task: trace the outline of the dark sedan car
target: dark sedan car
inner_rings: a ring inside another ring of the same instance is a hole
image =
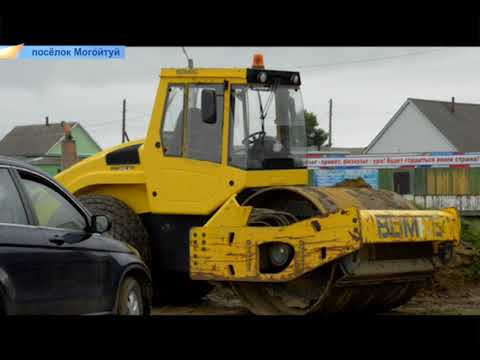
[[[93,216],[72,196],[49,176],[31,166],[12,160],[0,157],[0,314],[127,314],[136,315],[149,314],[151,307],[151,281],[149,271],[136,250],[128,245],[101,235],[111,228],[110,220],[104,216]]]

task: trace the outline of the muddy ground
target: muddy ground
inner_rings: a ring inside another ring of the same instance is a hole
[[[457,294],[453,293],[442,292],[427,295],[421,294],[412,299],[409,303],[398,308],[388,313],[390,315],[480,315],[480,284],[478,284]],[[227,303],[225,300],[208,297],[199,303],[187,306],[169,306],[161,308],[154,308],[153,315],[248,315],[248,311],[242,307],[240,302],[234,298]]]
[[[456,254],[450,266],[436,274],[433,280],[408,303],[388,313],[392,315],[480,315],[480,279],[475,279],[469,275],[474,254],[474,250],[467,244],[463,244],[457,250]],[[215,290],[199,303],[186,306],[154,308],[152,315],[247,315],[248,311],[244,308],[231,291]]]

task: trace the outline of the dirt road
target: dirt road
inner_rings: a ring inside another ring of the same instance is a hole
[[[466,271],[472,262],[473,251],[466,248],[462,245],[458,248],[451,264],[435,274],[433,280],[426,284],[426,288],[408,303],[388,313],[392,315],[480,315],[480,279],[473,280],[466,276]],[[152,315],[245,315],[249,312],[244,308],[231,290],[217,288],[198,304],[178,307],[170,306],[154,309]]]
[[[436,301],[421,299],[414,299],[408,304],[388,313],[390,315],[480,315],[480,295],[472,298],[459,301],[459,299],[439,299]],[[247,310],[241,307],[227,307],[216,304],[209,303],[199,304],[200,305],[175,307],[171,306],[160,308],[154,308],[152,315],[201,315],[206,316],[217,315],[244,316],[249,314]]]
[[[439,291],[432,293],[424,294],[420,294],[408,303],[388,313],[390,315],[480,315],[480,284],[477,286],[473,285],[462,288],[462,291]],[[178,307],[170,306],[154,309],[153,315],[234,315],[243,316],[248,314],[248,311],[242,307],[239,301],[235,299],[229,299],[228,304],[215,298],[211,299],[208,298],[199,304]]]

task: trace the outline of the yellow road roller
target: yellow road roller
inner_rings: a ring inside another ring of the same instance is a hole
[[[201,299],[217,284],[230,286],[249,310],[255,314],[299,315],[313,313],[385,312],[408,301],[436,270],[448,263],[460,238],[460,219],[456,209],[418,210],[396,193],[361,186],[310,187],[305,160],[307,142],[299,72],[265,69],[262,55],[256,55],[251,68],[166,68],[161,71],[160,81],[146,138],[110,148],[80,162],[57,175],[57,179],[81,200],[92,213],[109,215],[113,223],[111,235],[136,247],[152,270],[156,303],[187,303]]]

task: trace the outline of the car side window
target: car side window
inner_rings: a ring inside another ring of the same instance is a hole
[[[27,216],[22,202],[16,187],[8,170],[3,167],[0,171],[0,223],[19,224],[25,225],[28,224]]]
[[[40,226],[65,229],[78,230],[85,230],[87,226],[85,217],[60,193],[44,183],[25,174],[21,174],[22,182],[25,189],[29,197],[38,220]]]

